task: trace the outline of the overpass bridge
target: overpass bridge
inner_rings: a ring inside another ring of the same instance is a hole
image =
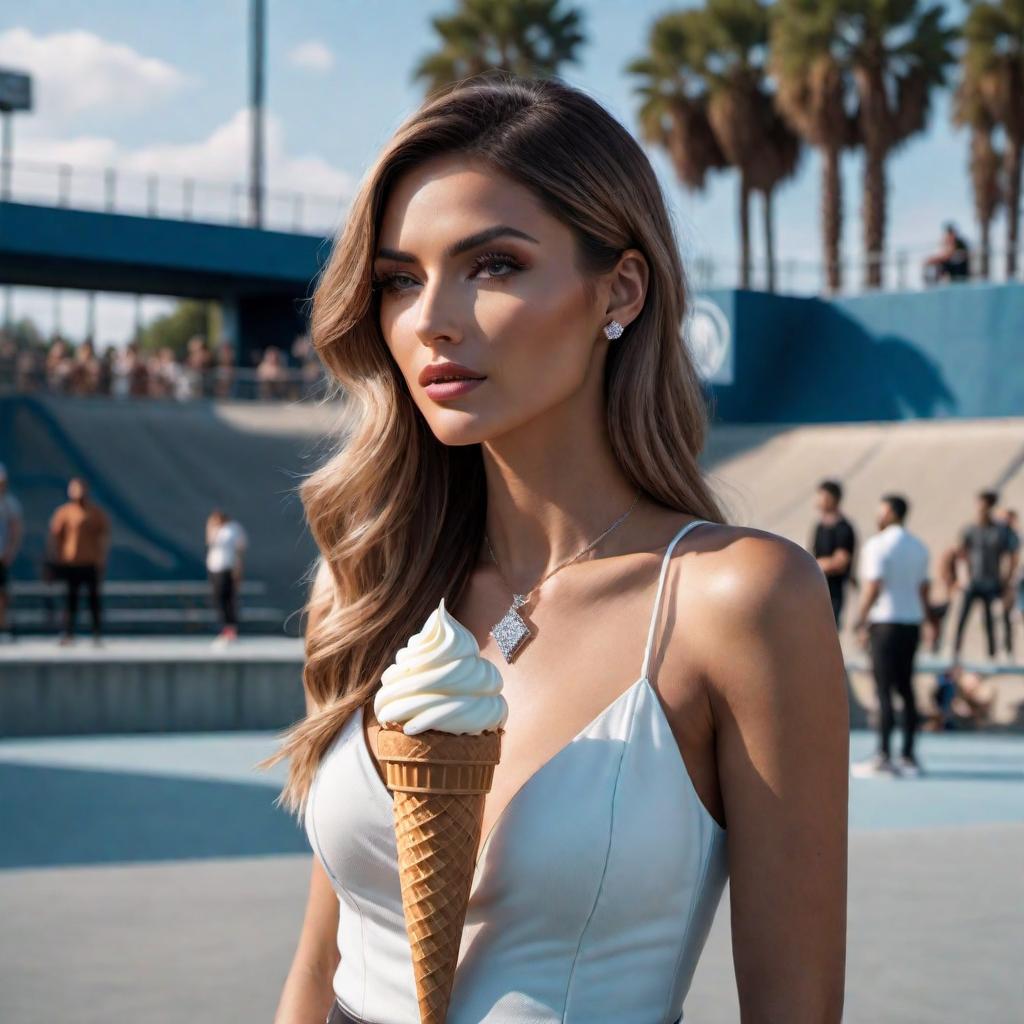
[[[0,202],[0,284],[172,296],[219,301],[223,308],[226,339],[234,344],[244,366],[248,353],[272,344],[285,345],[305,329],[307,304],[313,282],[329,252],[329,240],[323,236],[88,210]]]
[[[215,300],[223,306],[226,339],[234,344],[244,365],[248,354],[271,344],[283,345],[305,329],[306,307],[313,283],[328,254],[330,239],[343,216],[341,198],[276,191],[265,192],[265,228],[250,227],[243,219],[245,188],[237,183],[213,183],[167,175],[137,174],[60,164],[13,163],[0,200],[0,284]]]

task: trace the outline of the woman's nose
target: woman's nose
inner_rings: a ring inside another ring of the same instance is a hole
[[[460,325],[462,316],[459,297],[453,293],[451,286],[439,281],[424,287],[419,297],[416,318],[416,333],[423,343],[430,344],[439,339],[456,342],[462,339],[463,330]]]

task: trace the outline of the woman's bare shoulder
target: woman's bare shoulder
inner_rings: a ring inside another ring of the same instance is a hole
[[[691,569],[678,574],[679,601],[690,624],[689,642],[698,647],[710,684],[729,688],[739,668],[746,670],[759,658],[766,670],[775,661],[802,659],[818,650],[831,649],[833,660],[839,646],[825,577],[813,556],[798,544],[776,533],[751,527],[716,524],[693,533]]]

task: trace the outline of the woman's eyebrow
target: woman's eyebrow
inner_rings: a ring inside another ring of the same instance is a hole
[[[475,233],[451,245],[445,252],[446,258],[453,258],[469,250],[499,237],[506,236],[515,237],[538,244],[538,240],[525,232],[509,225],[495,225]],[[416,257],[412,254],[404,251],[385,248],[381,248],[377,254],[377,258],[385,258],[401,262],[411,263],[416,261]]]

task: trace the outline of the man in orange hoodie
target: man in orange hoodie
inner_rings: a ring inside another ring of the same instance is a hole
[[[78,476],[69,481],[67,492],[69,500],[55,511],[50,522],[50,536],[60,577],[67,583],[67,598],[62,635],[59,642],[63,645],[73,642],[79,590],[83,583],[87,589],[90,608],[94,643],[101,644],[101,619],[99,583],[104,574],[109,544],[110,526],[107,514],[89,499],[86,481]]]

